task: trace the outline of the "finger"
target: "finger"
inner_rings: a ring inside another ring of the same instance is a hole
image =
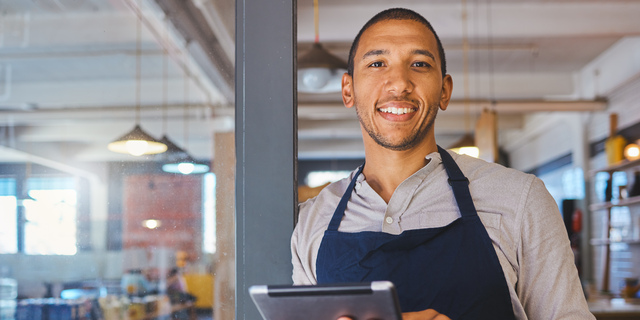
[[[403,316],[402,320],[451,320],[450,318],[437,312],[437,311],[432,309],[423,310],[423,311],[403,313],[402,316]]]

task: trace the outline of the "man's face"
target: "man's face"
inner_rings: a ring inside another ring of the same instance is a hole
[[[353,77],[347,75],[343,77],[342,97],[346,107],[355,107],[362,128],[375,143],[388,149],[401,151],[413,148],[429,136],[433,138],[433,125],[438,109],[446,109],[451,93],[452,82],[449,75],[442,78],[436,40],[430,29],[418,22],[407,20],[387,20],[376,23],[362,34],[354,59]]]

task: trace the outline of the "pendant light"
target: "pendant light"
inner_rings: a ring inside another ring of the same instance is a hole
[[[167,173],[194,174],[205,173],[209,171],[209,166],[204,164],[197,163],[185,150],[181,149],[167,139],[167,142],[171,143],[171,148],[172,150],[167,158],[167,163],[162,166],[162,170]],[[189,80],[188,74],[185,74],[184,98],[185,96],[183,123],[184,121],[184,141],[185,147],[188,143],[188,78]]]
[[[639,140],[634,143],[631,143],[627,145],[624,149],[624,154],[625,158],[629,161],[634,161],[640,159],[640,140]]]
[[[297,63],[298,69],[298,91],[302,92],[311,93],[339,92],[341,89],[341,79],[347,68],[347,63],[343,60],[335,56],[322,47],[319,41],[319,19],[318,0],[314,0],[314,17],[315,39],[311,49],[299,59]]]
[[[466,0],[462,0],[462,20],[463,26],[462,30],[463,34],[463,72],[464,76],[463,80],[464,86],[464,99],[465,135],[459,140],[448,148],[459,154],[465,154],[473,157],[478,158],[479,154],[479,150],[475,143],[475,140],[473,136],[470,132],[469,97],[469,76],[468,57],[469,45],[467,31],[467,11]]]
[[[167,146],[167,150],[159,155],[158,153],[156,160],[162,163],[171,163],[188,156],[186,152],[171,140],[167,137],[168,127],[168,108],[167,104],[168,98],[168,60],[166,47],[163,51],[163,64],[162,68],[163,76],[163,87],[162,108],[163,112],[162,116],[163,122],[163,136],[159,141]],[[168,42],[168,27],[165,23],[164,34],[165,42]]]
[[[172,150],[167,158],[169,160],[162,167],[162,171],[169,173],[178,173],[186,175],[189,174],[197,174],[209,172],[209,166],[204,164],[199,163],[184,150],[178,147],[167,138],[166,140],[170,145],[170,150]],[[185,105],[184,111],[185,109],[185,146],[187,143],[187,131],[188,125],[187,119],[188,109]]]
[[[136,50],[136,99],[135,118],[136,124],[133,130],[127,133],[109,144],[108,148],[110,151],[138,156],[149,154],[157,154],[167,151],[167,146],[154,138],[144,131],[139,125],[140,119],[140,102],[141,80],[141,18],[136,16],[136,29],[137,33]]]

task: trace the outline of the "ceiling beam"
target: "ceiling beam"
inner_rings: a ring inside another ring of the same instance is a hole
[[[536,112],[556,112],[561,111],[565,112],[570,111],[578,112],[585,111],[602,111],[607,109],[607,100],[554,101],[542,100],[500,100],[496,101],[482,100],[474,100],[466,102],[459,100],[450,101],[446,114],[461,114],[466,112],[464,107],[469,106],[468,112],[472,114],[478,114],[485,108],[489,108],[496,111],[499,114],[522,114]],[[329,103],[303,104],[298,104],[298,115],[299,119],[331,120],[332,119],[355,119],[356,115],[354,110],[345,107],[340,103]]]

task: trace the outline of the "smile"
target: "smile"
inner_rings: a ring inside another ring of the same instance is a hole
[[[378,109],[380,112],[394,114],[398,115],[416,112],[417,111],[413,108],[401,108],[393,107],[389,107],[387,108],[380,108]]]

